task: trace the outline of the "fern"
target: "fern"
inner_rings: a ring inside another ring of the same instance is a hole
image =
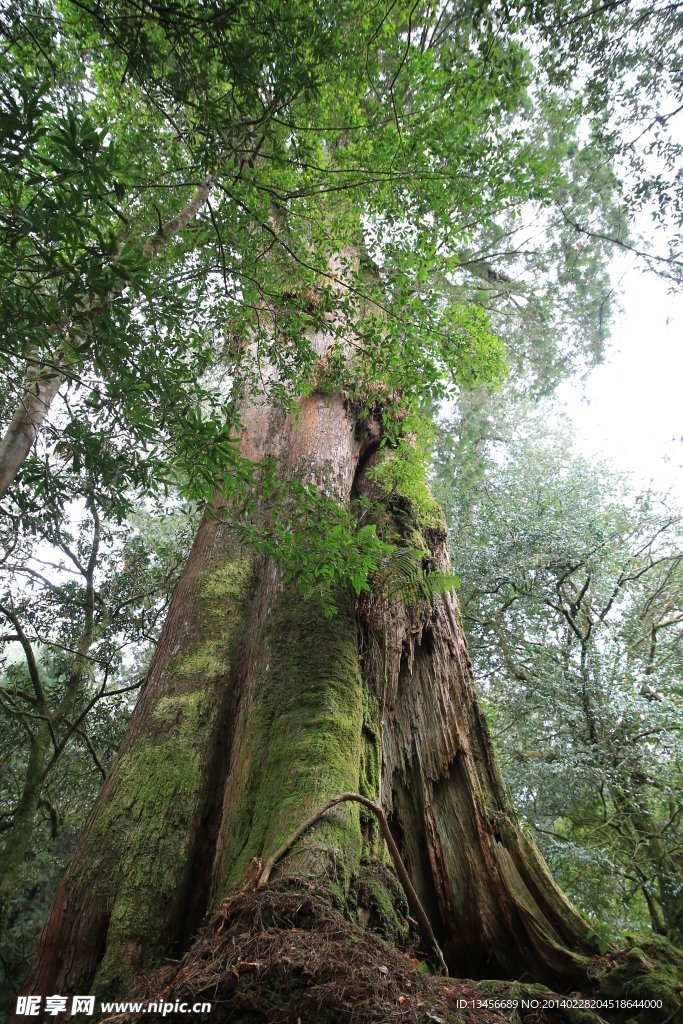
[[[432,604],[437,595],[451,590],[459,585],[459,579],[452,573],[439,569],[433,559],[425,557],[424,552],[408,549],[396,548],[392,553],[383,559],[381,565],[371,580],[373,588],[381,590],[389,600],[399,599],[404,605]]]

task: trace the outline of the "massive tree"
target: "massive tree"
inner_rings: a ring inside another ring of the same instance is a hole
[[[572,98],[530,101],[528,63],[510,11],[477,7],[341,4],[334,13],[317,4],[131,7],[124,4],[18,9],[5,56],[23,90],[7,91],[6,106],[15,123],[10,159],[28,166],[26,202],[9,189],[5,210],[10,252],[4,292],[14,387],[7,387],[6,490],[27,530],[34,515],[63,516],[60,466],[105,477],[109,490],[143,488],[172,478],[207,506],[121,749],[84,829],[45,926],[24,991],[116,994],[166,957],[187,953],[204,918],[213,916],[321,803],[346,791],[379,802],[450,970],[461,976],[529,977],[564,988],[588,984],[589,958],[599,951],[588,925],[558,889],[528,833],[519,826],[477,697],[450,577],[446,523],[424,480],[419,412],[423,403],[503,372],[502,350],[482,309],[451,292],[466,246],[485,236],[495,243],[497,219],[556,196],[574,157],[549,128],[562,111],[568,128],[582,113]],[[343,906],[364,865],[382,867],[386,851],[367,808],[346,802],[327,814],[286,851],[270,878],[306,878]],[[107,129],[121,151],[91,178],[92,193],[72,196],[73,230],[64,236],[82,261],[78,273],[52,236],[60,190],[107,144]],[[50,65],[61,103],[38,112],[25,71],[26,52]],[[78,58],[57,67],[40,41],[53,23]],[[84,103],[89,122],[63,119],[64,102]],[[495,279],[485,251],[478,250],[472,272]],[[103,422],[127,430],[105,450]],[[64,412],[47,411],[63,384]]]
[[[344,589],[337,594],[337,615],[327,617],[284,582],[273,561],[250,550],[216,509],[202,524],[174,597],[157,652],[119,757],[90,818],[51,911],[28,984],[31,991],[84,989],[117,993],[134,974],[167,952],[186,945],[206,910],[217,911],[224,897],[245,880],[253,857],[263,862],[319,803],[343,791],[357,791],[381,800],[402,847],[412,879],[453,971],[463,974],[513,976],[526,972],[555,983],[580,979],[592,949],[588,926],[555,886],[530,837],[519,828],[475,693],[457,608],[452,594],[436,595],[422,608],[354,600]],[[263,406],[245,412],[243,443],[254,454],[277,456],[278,474],[314,476],[341,502],[349,504],[353,489],[390,538],[429,561],[445,561],[446,532],[437,509],[393,490],[377,499],[376,456],[366,457],[378,437],[340,395],[313,395],[301,402],[298,417],[269,414]],[[373,844],[373,833],[351,807],[327,820],[293,847],[280,868],[290,874],[298,871],[343,888],[358,869],[364,844]]]

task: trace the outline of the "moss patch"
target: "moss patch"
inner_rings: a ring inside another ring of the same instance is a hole
[[[159,695],[151,704],[140,727],[140,734],[118,759],[86,834],[90,855],[82,859],[88,877],[79,878],[80,887],[95,889],[94,903],[101,918],[108,916],[105,951],[91,991],[118,996],[125,982],[172,947],[181,927],[185,901],[195,861],[197,829],[205,805],[218,727],[229,698],[243,626],[245,609],[250,599],[253,564],[249,557],[232,560],[200,575],[195,643],[183,648],[165,667]]]
[[[372,692],[367,679],[363,678],[362,685],[363,713],[358,789],[360,794],[374,801],[379,799],[381,763],[381,742],[379,720],[379,700]],[[359,805],[359,817],[363,840],[363,852],[365,857],[380,859],[388,858],[388,853],[375,815],[366,808]]]
[[[381,935],[384,940],[401,948],[405,948],[409,942],[410,927],[408,922],[409,910],[405,893],[394,874],[386,865],[375,862],[365,862],[362,866],[354,887],[356,902],[356,913],[351,915],[353,919]]]
[[[358,787],[362,744],[363,700],[358,661],[356,625],[350,596],[344,593],[337,598],[338,615],[326,620],[312,602],[303,600],[292,587],[278,593],[253,654],[239,714],[239,752],[234,760],[221,840],[222,856],[216,888],[219,898],[245,880],[253,857],[265,860],[309,813],[332,795]],[[324,877],[343,894],[360,863],[361,837],[357,804],[336,808],[299,841],[282,863],[281,870]]]
[[[170,668],[169,673],[177,683],[184,680],[191,685],[225,675],[226,668],[226,652],[233,651],[243,624],[243,605],[250,588],[254,571],[253,557],[246,556],[229,560],[223,564],[197,574],[198,588],[197,600],[200,611],[201,623],[197,638],[193,643],[185,644]]]
[[[662,1009],[643,1009],[636,1006],[627,1015],[641,1024],[654,1024],[671,1015],[683,1002],[683,952],[665,938],[654,935],[647,939],[637,936],[628,936],[628,945],[623,949],[599,959],[594,967],[599,997],[630,1000],[662,1000]]]

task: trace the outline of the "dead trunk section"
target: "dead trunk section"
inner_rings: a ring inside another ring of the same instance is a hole
[[[359,610],[365,633],[363,671],[375,691],[383,693],[381,799],[418,894],[429,915],[452,976],[515,978],[525,973],[554,986],[586,982],[587,957],[598,951],[585,921],[556,886],[531,837],[521,829],[498,766],[487,724],[478,702],[455,596],[452,592],[437,596],[428,606],[411,608],[377,599],[361,600]],[[355,480],[356,492],[374,504],[378,520],[399,547],[417,550],[445,568],[448,559],[445,523],[438,505],[420,509],[415,502],[383,497],[371,473],[384,455],[379,451]]]

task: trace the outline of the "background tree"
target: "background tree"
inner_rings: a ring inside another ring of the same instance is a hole
[[[647,492],[636,496],[609,471],[574,458],[561,434],[551,443],[536,436],[511,438],[487,464],[483,486],[475,489],[445,473],[440,484],[453,532],[454,569],[462,578],[461,603],[471,654],[486,703],[502,765],[520,813],[534,831],[559,880],[608,937],[618,928],[651,926],[653,932],[681,938],[681,784],[680,713],[681,563],[680,512],[667,501]]]
[[[76,529],[38,527],[34,538],[21,537],[19,520],[7,523],[2,600],[4,658],[0,692],[2,731],[2,826],[4,846],[0,863],[4,921],[10,923],[1,955],[10,990],[20,984],[52,892],[41,877],[54,855],[63,866],[121,740],[141,681],[141,670],[153,648],[187,547],[188,516],[165,507],[162,519],[147,513],[118,525],[91,480],[84,478],[83,516],[76,519]]]

